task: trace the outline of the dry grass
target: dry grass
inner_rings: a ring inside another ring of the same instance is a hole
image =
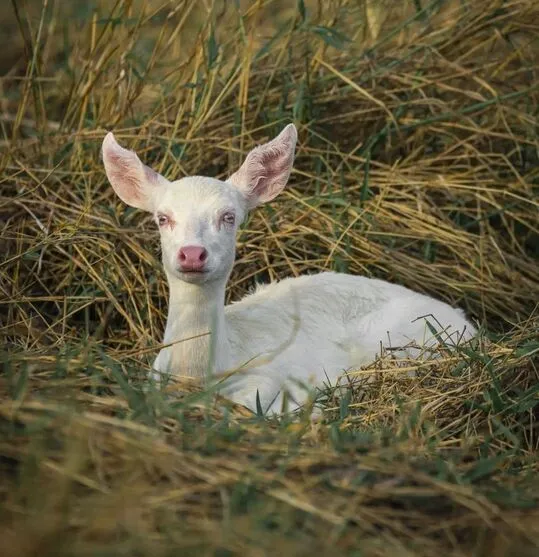
[[[244,555],[465,556],[532,556],[539,550],[538,336],[539,108],[539,5],[534,0],[405,2],[392,11],[369,1],[302,2],[182,2],[69,2],[48,0],[2,6],[0,182],[3,259],[0,266],[2,361],[0,380],[0,554],[11,557],[36,555]],[[185,384],[164,394],[144,385],[144,375],[162,337],[167,291],[160,267],[156,233],[147,217],[118,203],[105,179],[98,153],[104,131],[110,129],[168,177],[196,173],[225,177],[255,143],[267,139],[292,119],[300,130],[298,157],[289,190],[269,207],[256,211],[242,231],[229,297],[235,300],[256,282],[328,268],[387,278],[462,306],[485,328],[484,336],[468,349],[446,349],[435,365],[395,362],[389,355],[372,364],[375,380],[367,384],[364,370],[355,374],[343,399],[329,385],[325,393],[325,422],[313,426],[305,415],[278,423],[236,408],[218,408],[210,395]]]

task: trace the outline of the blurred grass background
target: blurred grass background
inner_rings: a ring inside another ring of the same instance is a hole
[[[539,4],[531,0],[411,1],[118,1],[15,0],[0,7],[0,158],[2,249],[0,291],[3,371],[0,377],[0,548],[2,555],[309,555],[535,555],[539,546],[537,419],[539,403],[537,299],[538,219]],[[166,312],[166,283],[160,266],[157,234],[149,217],[119,203],[106,181],[98,150],[107,129],[169,178],[198,173],[225,178],[255,144],[271,138],[290,120],[300,129],[296,165],[287,191],[273,203],[254,212],[242,230],[228,298],[235,301],[257,282],[326,269],[383,277],[459,305],[486,329],[485,335],[467,350],[443,351],[436,364],[399,363],[386,356],[369,367],[376,380],[365,384],[365,371],[356,373],[344,398],[327,387],[324,423],[312,425],[307,416],[279,422],[214,405],[212,396],[186,384],[173,394],[144,389],[144,376],[161,340]]]

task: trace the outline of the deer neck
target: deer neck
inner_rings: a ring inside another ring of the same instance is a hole
[[[201,284],[190,284],[168,275],[170,298],[164,343],[175,343],[169,348],[168,369],[170,374],[204,378],[209,373],[219,372],[228,368],[230,361],[230,350],[226,326],[224,307],[226,282],[217,281]]]

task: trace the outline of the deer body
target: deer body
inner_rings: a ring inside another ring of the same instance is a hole
[[[329,272],[289,279],[263,286],[240,301],[224,307],[224,291],[206,307],[198,305],[198,316],[188,315],[171,305],[164,339],[165,343],[188,339],[160,351],[153,368],[161,373],[179,373],[183,362],[189,362],[191,367],[183,371],[185,375],[204,377],[208,369],[219,373],[237,369],[228,386],[225,381],[222,393],[232,400],[254,410],[258,390],[263,411],[280,412],[284,390],[291,394],[291,405],[300,404],[309,393],[303,385],[320,386],[326,381],[334,383],[342,373],[373,361],[382,348],[401,348],[396,354],[417,355],[418,349],[413,347],[434,345],[435,341],[422,316],[426,316],[439,331],[438,321],[452,327],[441,335],[457,343],[463,331],[466,339],[475,331],[461,312],[442,302],[385,281]],[[211,358],[210,338],[215,338],[216,346]],[[200,297],[207,301],[211,300],[211,293],[207,292]],[[171,301],[176,297],[171,290]]]
[[[161,350],[152,367],[158,372],[204,378],[217,373],[236,371],[220,386],[223,395],[250,408],[255,409],[257,390],[263,410],[280,412],[284,390],[289,392],[293,409],[306,399],[308,392],[303,385],[321,386],[327,379],[331,382],[346,371],[372,361],[383,347],[401,347],[401,352],[414,356],[420,352],[409,345],[431,346],[438,342],[426,323],[425,316],[444,338],[457,342],[461,337],[468,338],[476,332],[461,311],[439,301],[385,281],[358,276],[328,272],[288,279],[261,287],[240,301],[224,307],[225,289],[234,260],[236,229],[249,209],[276,196],[285,186],[291,170],[296,140],[296,129],[289,124],[276,139],[251,151],[242,167],[225,182],[205,177],[192,177],[170,182],[142,164],[135,154],[120,147],[110,133],[104,140],[103,155],[108,177],[118,196],[128,204],[153,212],[160,228],[163,262],[170,289],[170,299],[164,344],[174,343]]]

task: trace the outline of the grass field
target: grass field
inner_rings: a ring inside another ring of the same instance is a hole
[[[539,3],[533,0],[403,0],[397,3],[356,0],[315,1],[13,0],[0,8],[0,172],[1,194],[0,328],[2,337],[0,391],[0,556],[308,556],[533,557],[539,552],[539,140]],[[100,143],[108,129],[168,178],[196,174],[226,177],[254,145],[270,138],[292,120],[299,130],[296,166],[285,194],[252,214],[240,233],[237,261],[226,296],[235,301],[257,283],[327,268],[388,279],[460,306],[481,326],[481,335],[468,348],[443,349],[436,363],[397,362],[389,354],[352,374],[346,395],[326,388],[323,421],[312,424],[307,414],[280,421],[216,403],[211,394],[185,382],[166,392],[147,387],[145,376],[162,340],[168,291],[160,264],[157,233],[149,216],[123,206],[107,183],[100,158]]]

